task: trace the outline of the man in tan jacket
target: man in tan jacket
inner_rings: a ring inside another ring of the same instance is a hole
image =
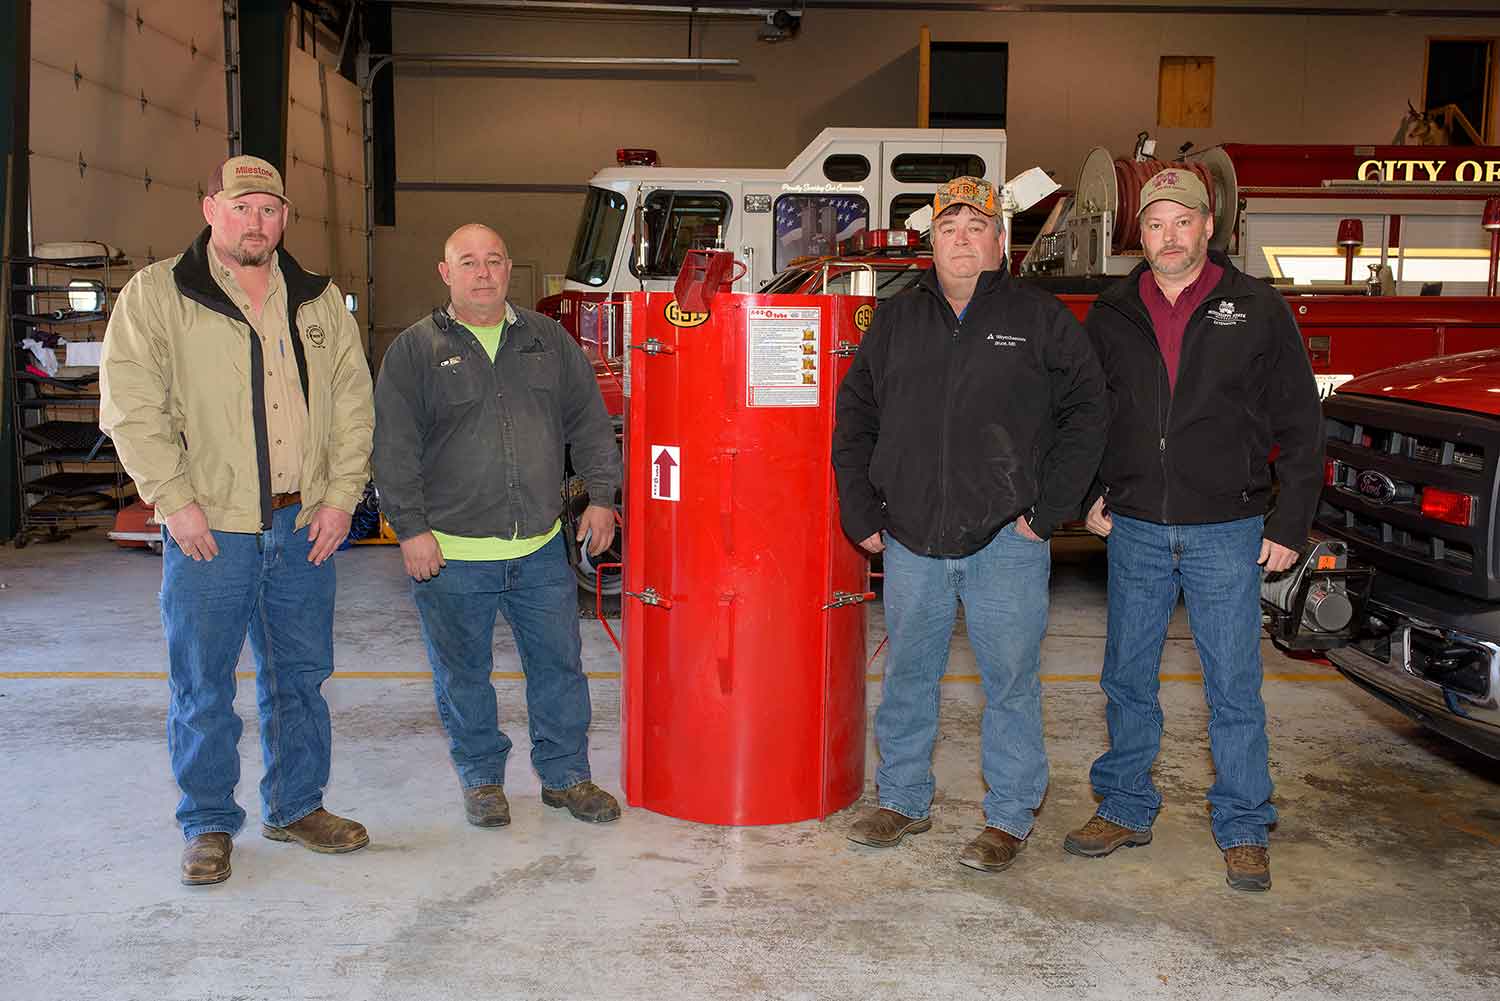
[[[246,814],[235,801],[242,722],[234,711],[235,667],[248,633],[254,655],[264,773],[260,788],[264,837],[328,853],[354,851],[369,843],[364,826],[324,811],[321,797],[329,775],[332,726],[320,684],[333,673],[334,551],[344,539],[368,478],[373,426],[372,384],[355,322],[330,278],[307,273],[279,246],[289,210],[280,173],[264,160],[244,155],[226,160],[214,174],[201,207],[208,226],[182,255],[144,268],[123,288],[107,329],[101,367],[101,428],[111,436],[127,472],[165,525],[162,617],[168,648],[171,693],[167,727],[171,763],[182,795],[176,815],[186,840],[180,878],[189,886],[221,882],[230,875],[231,842]]]

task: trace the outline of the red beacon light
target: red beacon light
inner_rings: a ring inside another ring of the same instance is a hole
[[[902,251],[915,251],[919,245],[921,234],[907,229],[881,229],[861,231],[839,243],[839,251],[842,256],[851,256],[863,254],[890,253]]]
[[[660,165],[657,150],[645,148],[618,148],[616,152],[617,164],[622,167],[635,166],[655,167]]]

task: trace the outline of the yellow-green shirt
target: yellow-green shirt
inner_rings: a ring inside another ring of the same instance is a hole
[[[434,530],[433,534],[445,560],[466,561],[490,561],[515,559],[530,555],[544,547],[560,530],[560,521],[555,521],[550,531],[538,536],[507,539],[500,537],[467,537],[450,535]],[[504,339],[506,322],[502,319],[500,324],[488,327],[467,326],[486,350],[493,362]]]

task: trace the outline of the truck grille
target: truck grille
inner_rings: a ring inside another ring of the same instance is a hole
[[[1362,559],[1377,567],[1441,587],[1490,600],[1500,599],[1500,581],[1494,561],[1495,470],[1500,462],[1500,420],[1466,413],[1337,392],[1324,403],[1326,455],[1334,464],[1315,521],[1319,530],[1348,542]],[[1455,525],[1424,515],[1420,503],[1423,490],[1430,488],[1471,495],[1474,499],[1469,525]]]

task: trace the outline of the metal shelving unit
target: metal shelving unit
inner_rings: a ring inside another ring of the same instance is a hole
[[[57,259],[18,256],[6,262],[28,267],[27,281],[12,287],[15,311],[9,316],[15,349],[13,384],[8,391],[18,438],[17,478],[22,494],[20,526],[13,543],[19,548],[32,541],[58,539],[77,527],[112,524],[117,510],[132,501],[135,493],[110,441],[98,428],[99,391],[97,366],[64,366],[53,376],[41,371],[23,341],[31,338],[45,343],[60,337],[72,343],[102,340],[110,307],[129,268],[129,261],[97,255]]]

